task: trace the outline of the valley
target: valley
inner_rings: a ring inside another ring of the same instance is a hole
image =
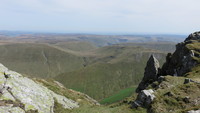
[[[200,113],[200,33],[199,29],[200,9],[199,7],[200,1],[196,0],[124,0],[21,0],[1,0],[0,7],[0,109],[0,113]]]
[[[11,73],[15,82],[25,79],[33,80],[36,83],[30,82],[34,85],[39,84],[51,90],[48,94],[46,90],[46,96],[50,93],[53,97],[58,94],[62,96],[56,96],[57,99],[54,99],[54,107],[53,109],[55,113],[94,113],[98,112],[113,113],[133,113],[131,112],[140,113],[158,113],[162,111],[168,112],[168,108],[174,111],[181,111],[183,106],[187,107],[185,111],[190,110],[191,105],[184,104],[186,103],[185,97],[179,95],[189,95],[193,98],[199,98],[194,94],[188,93],[188,87],[192,87],[192,89],[199,89],[198,85],[182,84],[186,76],[193,79],[195,82],[199,81],[198,76],[199,69],[198,66],[194,67],[189,73],[185,73],[186,75],[179,77],[168,76],[178,73],[173,69],[175,69],[181,72],[189,72],[182,69],[194,66],[199,62],[198,41],[187,41],[180,43],[175,47],[175,42],[130,42],[126,43],[124,42],[100,46],[90,41],[77,41],[73,40],[63,41],[58,41],[59,37],[54,43],[41,39],[41,43],[37,38],[37,42],[28,39],[28,42],[20,38],[21,42],[4,39],[0,46],[0,61],[10,69],[23,73],[19,75],[9,70],[5,71],[4,74]],[[30,111],[31,112],[47,110],[46,108],[38,109],[36,104],[33,108],[18,108],[18,110]],[[73,103],[64,103],[58,98],[65,98],[65,97],[73,100],[76,102],[68,101]],[[20,102],[27,106],[34,104],[32,103],[28,103],[22,99]],[[187,55],[190,50],[194,51],[193,53],[189,52],[193,56],[191,57]],[[25,86],[20,88],[27,87],[31,84],[23,82]],[[144,101],[142,99],[151,97],[152,100]],[[146,104],[146,102],[152,101],[156,97],[155,102]],[[1,65],[2,70],[6,70],[5,66]],[[18,102],[13,100],[11,104],[15,104]],[[184,63],[184,60],[186,60],[192,63]],[[63,107],[66,106],[74,106],[71,108]],[[7,101],[3,100],[5,105],[7,104]],[[15,93],[13,89],[11,93],[8,89],[11,94]],[[181,67],[185,65],[190,65],[187,67]],[[174,94],[169,93],[170,89]],[[181,54],[186,54],[186,56],[181,56]],[[172,56],[168,53],[174,53]],[[39,100],[37,105],[41,104]],[[148,93],[149,97],[145,97]],[[159,110],[156,106],[160,106]],[[137,93],[139,89],[141,92]],[[27,95],[20,95],[23,96],[29,96]],[[6,95],[2,94],[7,98]],[[182,106],[178,103],[180,102]]]
[[[20,34],[10,35],[2,33],[1,39],[0,52],[0,61],[10,69],[17,71],[26,75],[27,76],[48,79],[54,79],[62,83],[65,87],[79,91],[87,94],[93,98],[106,104],[103,99],[109,98],[116,95],[121,96],[121,100],[122,99],[132,94],[135,91],[127,91],[125,95],[123,93],[119,95],[118,92],[128,89],[132,89],[137,86],[142,77],[144,70],[143,70],[150,55],[153,54],[156,56],[161,63],[165,61],[165,57],[168,52],[173,52],[175,49],[175,42],[167,42],[175,36],[158,36],[157,38],[154,36],[148,36],[150,38],[145,38],[146,36],[128,36],[84,35],[72,34],[68,35],[64,34]],[[181,39],[180,37],[177,37],[177,41]]]

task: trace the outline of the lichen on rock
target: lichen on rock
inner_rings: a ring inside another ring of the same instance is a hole
[[[36,110],[40,113],[53,113],[54,104],[55,98],[59,104],[63,105],[64,108],[68,109],[72,109],[78,107],[79,107],[78,103],[61,95],[59,95],[55,93],[47,88],[41,85],[26,77],[24,77],[20,74],[13,71],[8,70],[6,67],[1,64],[0,65],[0,86],[1,86],[0,90],[2,90],[1,93],[0,100],[8,100],[17,101],[24,105],[24,111],[35,110]],[[9,109],[5,108],[2,106],[0,106],[0,110],[2,108],[5,112],[5,110],[16,109],[11,107]],[[8,78],[5,78],[5,75],[9,75]]]
[[[5,106],[0,106],[0,113],[25,113],[25,111],[19,107]]]

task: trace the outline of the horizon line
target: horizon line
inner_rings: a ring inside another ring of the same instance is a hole
[[[157,32],[158,33],[154,32],[122,32],[124,31],[120,32],[115,31],[117,32],[98,32],[90,31],[92,32],[84,31],[43,31],[27,30],[0,30],[0,34],[2,32],[15,32],[19,34],[27,33],[30,34],[78,34],[82,35],[80,34],[91,35],[182,35],[184,36],[189,34],[187,33],[163,33],[165,32],[161,33]]]

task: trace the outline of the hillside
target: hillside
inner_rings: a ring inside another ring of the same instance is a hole
[[[146,48],[158,50],[166,52],[174,52],[176,43],[172,42],[148,42],[144,43],[121,43],[116,45],[131,46],[137,46]]]
[[[159,63],[155,57],[151,56],[147,63],[145,70],[144,76],[137,89],[138,95],[136,100],[131,102],[134,109],[140,107],[146,108],[148,113],[159,113],[163,112],[168,113],[168,112],[181,113],[200,113],[200,102],[199,98],[200,92],[200,76],[199,78],[200,70],[199,62],[200,56],[200,32],[196,32],[191,34],[186,38],[184,42],[178,43],[176,46],[176,50],[173,54],[169,53],[166,58],[166,61],[162,67],[159,67]]]
[[[123,113],[159,113],[163,112],[188,113],[199,112],[200,106],[199,96],[200,94],[200,80],[199,76],[200,68],[199,50],[200,36],[200,32],[196,32],[188,36],[189,37],[183,42],[177,44],[175,52],[166,54],[166,52],[169,52],[171,47],[164,49],[166,45],[162,46],[163,48],[155,50],[159,48],[153,44],[145,45],[140,44],[136,46],[129,44],[125,45],[121,44],[98,48],[87,53],[87,56],[79,56],[67,52],[67,49],[61,48],[57,48],[51,45],[42,44],[11,44],[1,45],[2,47],[3,55],[11,56],[7,50],[12,50],[12,53],[15,54],[29,50],[33,53],[26,54],[29,55],[37,56],[38,50],[46,50],[50,59],[53,53],[63,54],[75,58],[77,57],[82,59],[83,63],[80,67],[77,68],[54,77],[58,82],[51,79],[28,78],[18,73],[9,70],[1,64],[0,66],[1,90],[0,103],[0,112],[28,112],[32,113],[35,112],[44,113],[48,112],[61,113]],[[109,105],[101,105],[96,101],[88,96],[87,97],[86,93],[95,98],[99,101],[103,99],[105,103],[116,102],[116,103]],[[17,60],[11,57],[7,57],[13,60],[14,64]],[[133,92],[136,88],[137,93],[131,95]],[[122,95],[131,96],[125,99]],[[31,58],[29,57],[20,57],[20,54],[17,58]],[[77,90],[66,89],[65,87],[71,88]],[[10,47],[8,47],[14,45],[17,49]],[[120,98],[117,103],[115,98]],[[28,50],[23,50],[23,49],[22,45]],[[85,94],[78,92],[77,91],[85,92]],[[39,57],[31,57],[35,59]],[[145,64],[146,65],[145,72],[144,70]]]
[[[84,62],[82,58],[83,57],[80,57],[53,47],[45,44],[22,43],[21,43],[17,43],[19,44],[6,44],[0,45],[0,61],[5,64],[11,69],[31,76],[43,77],[44,78],[53,77],[61,73],[73,71],[83,66]]]
[[[62,73],[69,72],[76,70],[90,63],[91,65],[94,61],[95,63],[95,58],[98,61],[102,60],[109,59],[109,57],[115,57],[114,54],[110,56],[108,55],[111,53],[106,52],[105,48],[98,49],[93,45],[88,42],[83,42],[72,41],[68,42],[62,42],[54,44],[39,43],[14,43],[2,42],[0,45],[0,52],[2,53],[0,56],[0,61],[5,64],[11,69],[15,70],[21,73],[28,74],[28,75],[46,78],[50,77],[54,77]],[[173,44],[162,44],[162,43],[157,45],[157,47],[162,47],[160,46],[166,45],[164,48],[172,47]],[[122,51],[127,52],[132,50],[130,49],[122,49],[119,51]],[[125,59],[121,59],[125,53],[120,56],[115,59],[127,60]],[[143,44],[139,45],[135,44],[137,45],[135,46],[144,46],[144,44]],[[104,58],[105,54],[108,58]],[[125,44],[123,44],[123,46],[128,46]],[[135,45],[133,43],[130,47]],[[147,45],[152,46],[149,44],[145,44],[146,46]]]
[[[77,41],[71,41],[67,42],[61,42],[54,44],[53,45],[61,48],[65,50],[77,51],[81,52],[80,51],[82,52],[92,50],[98,48],[96,46],[91,43],[87,42]]]
[[[0,112],[3,113],[96,113],[100,112],[107,113],[121,113],[125,112],[128,113],[132,113],[133,110],[130,109],[128,105],[106,106],[99,105],[99,103],[85,94],[70,89],[66,89],[63,85],[56,81],[52,80],[47,80],[35,78],[28,78],[16,72],[10,70],[1,64],[0,65],[0,84],[1,82],[0,89],[1,93],[0,98]]]
[[[74,71],[61,74],[55,77],[55,79],[62,83],[65,87],[74,89],[75,90],[80,91],[87,94],[92,97],[98,100],[101,100],[114,94],[121,90],[126,88],[133,87],[138,84],[142,77],[143,73],[143,69],[149,56],[153,54],[158,57],[161,62],[163,62],[166,54],[163,52],[156,50],[148,49],[140,47],[132,46],[128,46],[114,45],[112,46],[108,46],[97,49],[94,54],[96,56],[89,57],[86,59],[88,63],[83,67],[79,69]]]
[[[152,43],[125,43],[102,47],[97,48],[92,44],[88,42],[68,41],[69,42],[45,43],[2,43],[0,46],[0,52],[2,53],[0,56],[0,61],[6,65],[11,69],[27,75],[27,76],[43,78],[51,78],[53,77],[63,83],[67,88],[71,88],[88,94],[99,101],[103,103],[111,103],[104,100],[106,100],[112,97],[113,99],[117,94],[120,99],[113,100],[113,102],[118,101],[132,94],[135,88],[141,79],[143,73],[143,69],[147,60],[149,56],[154,53],[163,63],[166,52],[173,51],[173,43],[157,43],[156,46]],[[157,49],[162,48],[159,50]]]

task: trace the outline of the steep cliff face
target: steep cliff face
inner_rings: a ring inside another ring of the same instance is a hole
[[[55,103],[59,103],[63,108],[68,109],[78,108],[79,104],[76,102],[64,96],[58,94],[38,83],[26,77],[24,77],[20,74],[13,71],[8,70],[6,67],[1,64],[0,65],[0,112],[3,113],[11,112],[14,113],[37,112],[40,113],[53,113],[54,111]]]
[[[173,54],[169,53],[166,58],[166,61],[163,66],[159,72],[159,66],[155,65],[157,61],[151,56],[149,60],[145,69],[144,77],[137,89],[138,95],[137,99],[131,103],[133,108],[141,107],[145,107],[149,113],[173,112],[186,112],[190,113],[191,112],[200,110],[200,73],[200,32],[196,32],[191,34],[186,38],[184,42],[178,43],[176,46],[176,50]],[[143,93],[145,92],[152,92],[150,93]]]

